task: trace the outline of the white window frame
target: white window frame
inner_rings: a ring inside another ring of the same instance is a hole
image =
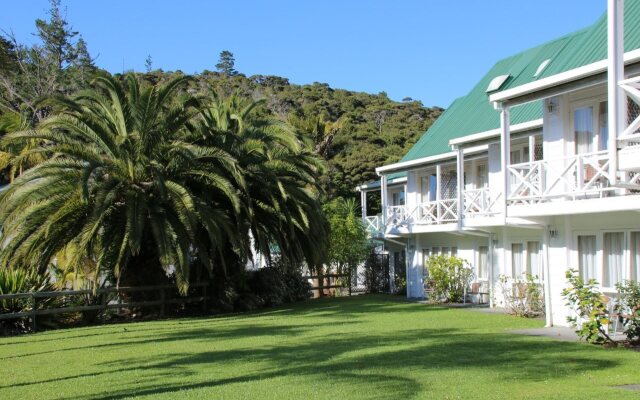
[[[506,258],[508,259],[508,269],[505,275],[509,276],[513,279],[524,279],[530,268],[529,264],[528,243],[531,242],[538,242],[539,246],[538,248],[539,264],[538,268],[540,273],[533,278],[537,282],[542,282],[544,279],[544,271],[542,259],[543,256],[542,251],[542,242],[541,238],[529,237],[517,238],[508,243]],[[523,268],[523,276],[517,277],[513,277],[513,258],[512,249],[513,244],[519,244],[522,246]]]
[[[483,245],[478,245],[475,251],[475,268],[476,280],[479,282],[489,282],[490,270],[491,267],[490,262],[491,258],[489,252],[490,254],[490,246],[487,244]],[[486,265],[487,273],[487,277],[480,277],[479,273],[480,271],[480,247],[484,247],[487,248],[487,267]]]
[[[578,242],[578,236],[585,235],[592,235],[596,236],[596,279],[602,292],[617,293],[615,286],[603,286],[604,278],[604,236],[605,233],[624,233],[623,264],[623,273],[621,278],[621,282],[631,279],[631,269],[633,264],[631,250],[631,232],[640,232],[640,228],[626,228],[613,228],[598,230],[577,230],[573,232],[573,245],[571,251],[572,268],[577,268],[579,263],[579,257],[577,244]],[[640,277],[636,277],[637,281],[640,281]]]
[[[600,136],[600,114],[599,112],[600,104],[607,101],[606,96],[600,96],[595,96],[584,99],[573,101],[570,104],[570,114],[571,150],[567,154],[577,155],[575,135],[575,111],[581,108],[592,107],[592,123],[594,131],[593,146],[595,150],[593,152],[602,151],[603,146],[607,145],[606,143],[602,143]]]

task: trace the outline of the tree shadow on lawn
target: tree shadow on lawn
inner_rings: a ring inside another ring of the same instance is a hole
[[[380,313],[400,312],[404,314],[408,312],[442,311],[448,308],[439,306],[418,307],[401,299],[397,301],[392,295],[369,295],[358,298],[330,298],[313,300],[270,310],[265,310],[222,317],[209,317],[147,322],[152,326],[136,323],[104,326],[95,328],[104,331],[91,333],[85,331],[82,335],[64,336],[68,332],[53,331],[49,333],[56,336],[42,339],[26,336],[24,341],[9,342],[14,345],[23,345],[32,343],[53,342],[49,350],[23,353],[0,357],[0,361],[20,357],[35,356],[67,351],[118,347],[136,344],[155,343],[167,341],[200,339],[204,340],[240,337],[247,335],[261,335],[266,336],[299,334],[325,323],[322,319],[331,319],[330,323],[352,324],[359,323],[358,318],[365,317],[369,319]],[[278,317],[313,317],[314,321],[306,325],[302,319],[299,325],[281,326],[246,325],[247,320],[259,322]],[[105,336],[106,343],[90,343],[86,345],[65,347],[60,344],[69,341],[73,345],[75,339],[83,339],[94,336]],[[243,327],[228,328],[235,323],[241,323]]]
[[[296,377],[308,377],[325,383],[328,388],[343,382],[351,388],[363,387],[382,398],[417,395],[427,383],[406,376],[408,371],[423,370],[427,372],[467,371],[471,374],[487,374],[485,382],[499,384],[516,380],[533,382],[579,375],[589,371],[600,371],[617,366],[618,362],[584,355],[584,345],[493,333],[471,333],[454,330],[417,329],[397,332],[389,335],[371,335],[365,333],[344,338],[333,335],[311,337],[303,343],[284,343],[271,347],[257,347],[193,353],[183,353],[166,356],[131,358],[103,364],[102,368],[118,373],[124,388],[88,396],[95,400],[114,400],[138,396],[168,394],[186,390],[213,388],[225,385],[286,377],[296,384]],[[208,379],[219,370],[224,372],[233,363],[246,364],[239,375]],[[135,382],[128,386],[124,372],[142,370],[149,373],[142,385]],[[199,382],[176,383],[175,378],[192,381],[198,379],[198,374],[204,377]],[[260,369],[248,370],[255,361],[267,366]],[[170,382],[162,379],[169,369],[174,378]]]
[[[290,337],[304,333],[313,327],[301,325],[245,325],[238,327],[228,327],[222,326],[194,328],[187,329],[183,327],[178,331],[174,328],[153,330],[154,334],[145,333],[146,329],[139,331],[119,331],[109,338],[110,342],[97,344],[91,343],[82,346],[62,347],[58,345],[52,345],[50,350],[18,354],[0,357],[0,361],[24,357],[89,349],[103,349],[132,346],[147,344],[157,344],[165,342],[188,341],[211,341],[247,337],[255,337],[264,336],[268,337],[281,336]]]

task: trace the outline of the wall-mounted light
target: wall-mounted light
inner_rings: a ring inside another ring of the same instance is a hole
[[[550,114],[551,114],[555,113],[557,106],[556,101],[553,99],[549,99],[547,102],[547,109]]]
[[[549,230],[549,234],[550,238],[557,238],[559,234],[559,232],[558,230],[554,228],[550,228]]]

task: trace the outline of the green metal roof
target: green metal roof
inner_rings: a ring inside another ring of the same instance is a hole
[[[487,87],[495,77],[508,74],[509,77],[499,90],[505,90],[605,59],[607,55],[607,20],[606,13],[591,26],[543,44],[497,62],[466,96],[456,99],[449,107],[400,161],[401,162],[442,154],[451,151],[449,144],[450,140],[469,135],[499,128],[499,114],[488,101]],[[626,1],[625,6],[625,52],[640,48],[640,1]],[[511,124],[517,124],[542,118],[542,100],[532,102],[511,108]],[[537,70],[545,60],[549,60],[548,64],[535,76]]]
[[[387,175],[387,186],[391,186],[398,183],[403,180],[401,179],[407,177],[407,173],[403,171],[404,172],[398,172]],[[361,186],[364,190],[379,189],[381,186],[381,180],[369,182]]]
[[[530,50],[532,52],[537,50],[538,54],[532,62],[516,76],[505,83],[501,90],[509,89],[596,62],[607,59],[607,16],[605,12],[593,25]],[[626,1],[624,16],[624,42],[625,52],[640,48],[640,1]],[[534,76],[535,71],[544,59],[550,59],[549,65],[535,78]]]

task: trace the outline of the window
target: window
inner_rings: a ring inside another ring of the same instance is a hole
[[[429,177],[427,176],[423,176],[420,178],[421,186],[421,203],[425,203],[429,201]]]
[[[457,256],[457,247],[453,246],[455,247],[451,247],[451,251],[450,256]]]
[[[478,251],[478,266],[477,271],[478,279],[488,279],[488,246],[479,246]]]
[[[478,164],[476,168],[476,188],[481,189],[479,188],[484,188],[488,187],[488,182],[487,165],[485,164]]]
[[[600,150],[608,150],[608,105],[607,101],[599,102],[599,132]]]
[[[581,154],[590,153],[595,150],[593,144],[595,136],[593,126],[593,107],[585,107],[577,108],[574,112],[574,123],[575,145],[575,154]]]
[[[428,270],[428,260],[431,255],[430,249],[427,248],[422,250],[423,258],[423,271],[424,271],[423,275],[426,281],[429,275]]]
[[[605,287],[613,287],[623,279],[625,238],[624,232],[606,232],[603,236],[603,253],[604,258],[603,263],[603,274],[602,285]]]
[[[527,262],[526,269],[527,273],[535,277],[541,277],[541,270],[540,266],[541,262],[540,253],[540,241],[527,241]]]
[[[578,255],[579,273],[583,280],[587,281],[590,279],[596,279],[596,263],[597,259],[596,244],[596,235],[578,235]]]
[[[405,203],[405,195],[404,191],[399,191],[401,192],[394,192],[392,195],[392,204],[393,206],[397,206],[404,205]]]
[[[630,232],[630,254],[631,258],[630,269],[630,279],[637,281],[640,279],[640,232]]]
[[[521,278],[524,272],[523,267],[523,245],[520,243],[513,243],[511,247],[512,272],[512,278]]]
[[[450,248],[448,247],[442,247],[441,254],[444,255],[450,255]]]

